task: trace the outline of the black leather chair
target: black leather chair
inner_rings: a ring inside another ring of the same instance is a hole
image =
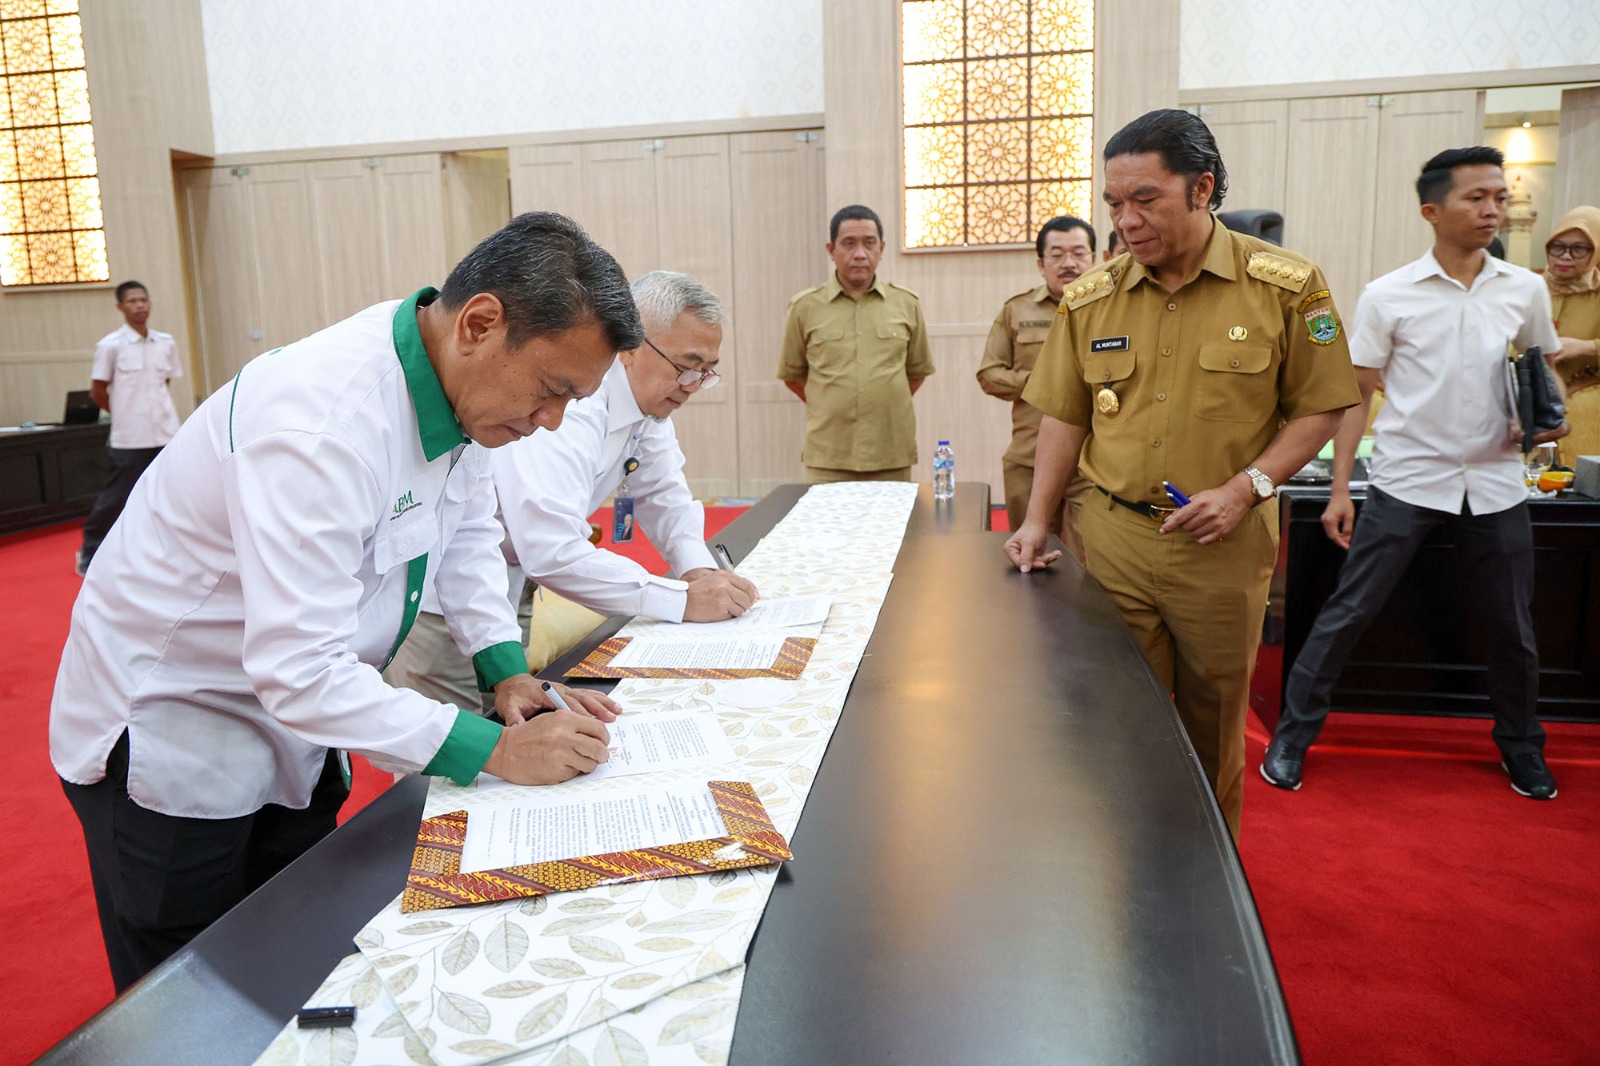
[[[1258,209],[1246,209],[1219,213],[1217,217],[1230,230],[1263,239],[1273,244],[1282,246],[1283,218],[1281,214],[1274,211]]]

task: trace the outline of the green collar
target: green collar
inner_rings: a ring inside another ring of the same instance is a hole
[[[431,287],[424,287],[400,303],[393,318],[393,342],[404,372],[418,420],[419,434],[426,458],[431,462],[444,455],[457,445],[469,443],[438,380],[422,341],[416,315],[419,306],[425,306],[438,296],[438,291]]]

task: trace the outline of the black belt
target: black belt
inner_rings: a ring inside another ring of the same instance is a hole
[[[1095,485],[1096,490],[1103,495],[1107,496],[1116,504],[1147,518],[1158,520],[1164,520],[1166,516],[1178,510],[1175,506],[1130,501],[1110,493],[1102,487]]]

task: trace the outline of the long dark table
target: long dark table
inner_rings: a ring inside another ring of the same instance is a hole
[[[732,1050],[733,1063],[1023,1062],[1294,1063],[1299,1057],[1276,975],[1233,844],[1171,705],[1100,590],[1074,563],[1027,577],[1011,570],[1000,553],[1004,535],[987,533],[987,487],[962,485],[955,503],[935,506],[925,486],[913,514],[888,598],[792,842],[797,858],[783,869],[753,944]],[[349,938],[400,889],[427,784],[412,777],[399,783],[52,1051],[43,1062],[250,1062],[350,947]],[[717,537],[741,559],[804,491],[791,485],[777,490]]]
[[[1485,636],[1476,618],[1483,608],[1475,590],[1475,575],[1463,570],[1449,532],[1438,531],[1427,539],[1370,628],[1358,642],[1333,694],[1334,708],[1340,711],[1488,717]],[[1600,721],[1600,500],[1568,494],[1529,500],[1534,543],[1535,579],[1532,615],[1540,659],[1540,716],[1548,720]],[[1267,628],[1281,634],[1283,683],[1307,638],[1319,612],[1336,585],[1346,553],[1326,537],[1319,520],[1329,498],[1328,488],[1290,485],[1280,493],[1280,554],[1271,609],[1279,621]],[[1256,707],[1270,729],[1275,725],[1281,704],[1281,686],[1277,705]],[[1364,492],[1351,493],[1359,514]]]

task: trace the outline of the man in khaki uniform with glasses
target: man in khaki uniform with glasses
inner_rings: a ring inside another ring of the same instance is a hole
[[[1002,462],[1004,494],[1010,530],[1018,530],[1024,521],[1033,481],[1035,455],[1041,411],[1020,399],[1066,287],[1094,265],[1096,240],[1093,228],[1081,219],[1066,214],[1048,220],[1037,234],[1036,249],[1042,283],[1007,300],[993,323],[976,377],[984,393],[1012,403],[1013,436]],[[1083,551],[1075,519],[1085,494],[1093,488],[1081,475],[1070,483],[1063,503],[1050,519],[1049,532],[1061,537],[1069,552],[1082,563]]]
[[[1033,492],[1023,527],[1005,544],[1008,555],[1025,573],[1060,556],[1046,550],[1047,524],[1068,478],[1080,470],[1096,487],[1080,513],[1087,568],[1114,601],[1161,682],[1172,690],[1179,714],[1234,835],[1240,831],[1246,703],[1278,541],[1275,487],[1297,472],[1332,437],[1344,409],[1360,401],[1343,331],[1321,271],[1301,257],[1225,229],[1211,215],[1226,191],[1226,170],[1205,123],[1182,111],[1162,110],[1135,119],[1107,142],[1105,198],[1128,253],[1069,286],[1023,398],[1043,411]],[[1169,482],[1189,503],[1176,507],[1163,485]]]
[[[827,249],[835,264],[835,275],[824,284],[801,292],[790,301],[777,375],[807,406],[806,437],[802,459],[811,484],[853,480],[908,480],[917,457],[912,396],[933,369],[920,303],[915,293],[877,278],[877,267],[883,251],[883,226],[875,212],[861,205],[849,205],[833,215]]]

